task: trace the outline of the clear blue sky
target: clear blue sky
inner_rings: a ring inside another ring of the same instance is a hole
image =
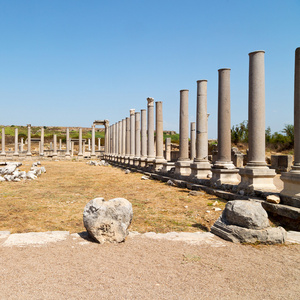
[[[179,113],[179,90],[189,88],[190,121],[195,121],[196,97],[196,80],[208,79],[209,138],[217,138],[217,89],[219,68],[231,68],[231,125],[237,124],[248,118],[248,53],[257,50],[265,50],[266,96],[266,125],[271,127],[272,132],[281,130],[285,124],[293,124],[294,51],[300,44],[300,0],[249,1],[155,0],[148,1],[136,0],[109,1],[73,0],[0,0],[0,77],[1,125],[25,125],[30,122],[33,126],[90,126],[95,119],[108,119],[113,123],[129,116],[129,109],[134,108],[139,111],[147,106],[146,97],[152,97],[157,101],[163,101],[164,129],[178,131]]]

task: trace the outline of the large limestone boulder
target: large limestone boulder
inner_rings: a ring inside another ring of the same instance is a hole
[[[267,214],[259,202],[243,200],[234,200],[227,203],[222,214],[212,227],[211,232],[226,240],[236,243],[240,242],[245,243],[254,243],[258,242],[268,244],[284,243],[286,239],[286,231],[281,227],[270,227]]]
[[[102,198],[96,198],[87,203],[84,209],[83,218],[84,225],[89,234],[96,240],[101,244],[108,242],[112,243],[115,242],[123,242],[128,234],[128,228],[131,223],[133,215],[132,205],[129,201],[123,198],[117,198],[106,201]]]

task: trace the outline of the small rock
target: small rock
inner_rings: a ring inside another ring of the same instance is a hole
[[[211,205],[215,206],[218,205],[218,201],[216,201]]]
[[[36,179],[38,177],[36,176],[34,171],[28,171],[26,175],[26,178],[32,180]]]
[[[144,180],[149,180],[149,177],[145,176],[142,176],[141,179]]]
[[[266,199],[268,201],[266,202],[278,204],[280,203],[280,197],[276,195],[268,195]]]
[[[167,185],[174,186],[175,186],[175,184],[172,180],[168,180],[167,183]]]
[[[128,174],[132,172],[128,169],[126,169],[125,172],[125,174]]]
[[[185,206],[183,207],[187,209],[188,207],[189,206]]]
[[[210,211],[208,210],[205,212],[210,213]]]
[[[222,211],[222,209],[217,207],[214,207],[214,210],[217,211]]]
[[[195,191],[193,190],[189,192],[189,195],[194,196],[198,196],[203,195],[206,193],[199,191]]]
[[[5,177],[4,179],[1,175],[0,178],[0,182],[1,182],[5,181]]]
[[[245,192],[244,190],[240,190],[238,193],[242,196],[246,193]]]

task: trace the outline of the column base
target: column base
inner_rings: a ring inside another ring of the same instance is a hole
[[[162,173],[167,173],[173,168],[175,168],[175,162],[165,162],[163,165],[163,166],[161,170]]]
[[[163,167],[164,163],[168,162],[163,158],[156,158],[154,161],[154,170],[156,171],[160,171]]]
[[[154,166],[154,162],[155,158],[153,157],[154,158],[150,157],[152,158],[147,158],[146,161],[146,167],[148,168],[152,168]]]
[[[146,166],[146,161],[147,157],[140,157],[139,166],[143,168],[144,167]]]
[[[134,157],[132,156],[133,157],[129,157],[129,163],[128,161],[129,165],[133,165],[134,161]]]
[[[70,154],[66,154],[65,157],[65,159],[71,159],[71,158]]]
[[[125,156],[124,160],[124,164],[129,164],[129,156]]]
[[[182,176],[189,176],[191,172],[190,165],[191,165],[191,161],[177,161],[175,164],[175,175]]]
[[[273,169],[269,169],[267,166],[263,167],[247,167],[247,166],[244,168],[239,170],[239,173],[241,177],[241,181],[239,185],[238,186],[238,190],[244,190],[247,194],[251,194],[255,190],[264,191],[277,192],[277,188],[274,184],[274,178],[276,174],[275,170]]]
[[[209,162],[210,161],[203,161],[201,162],[197,162],[191,163],[190,168],[191,166],[191,174],[190,176],[194,179],[204,179],[211,178],[212,174],[211,170],[212,166]]]
[[[299,170],[293,167],[293,169],[292,170],[288,172],[282,173],[281,177],[280,177],[284,184],[284,187],[280,194],[282,204],[284,204],[300,208],[300,168]]]
[[[238,175],[239,170],[235,168],[225,169],[227,168],[215,168],[215,165],[211,170],[212,174],[212,178],[210,180],[210,184],[214,187],[219,187],[224,184],[236,185],[239,184]]]
[[[134,157],[133,161],[133,165],[135,166],[139,166],[140,162],[140,158],[138,157]]]

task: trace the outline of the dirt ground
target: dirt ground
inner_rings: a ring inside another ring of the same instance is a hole
[[[280,246],[260,246],[240,245],[224,242],[224,246],[218,247],[211,245],[192,245],[182,242],[149,239],[141,236],[126,239],[125,243],[117,244],[101,244],[74,241],[71,237],[65,241],[51,243],[37,247],[32,246],[20,247],[0,247],[0,291],[1,299],[300,299],[300,294],[299,280],[300,276],[300,245]]]

